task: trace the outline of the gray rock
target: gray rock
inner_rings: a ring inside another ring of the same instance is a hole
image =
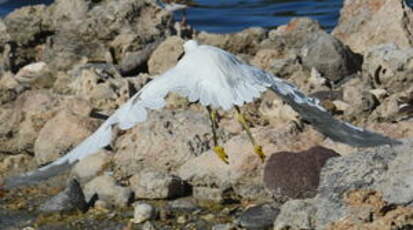
[[[85,200],[85,197],[79,183],[75,179],[71,180],[66,189],[50,199],[40,206],[39,211],[48,213],[55,212],[69,212],[77,210],[84,212],[87,210],[88,206]]]
[[[212,226],[212,230],[236,230],[237,228],[235,224],[229,223],[227,224],[219,224]]]
[[[176,211],[193,212],[200,209],[201,208],[197,205],[195,203],[193,200],[183,199],[177,199],[179,200],[174,200],[168,203],[171,210]]]
[[[130,183],[131,187],[135,194],[135,198],[148,199],[166,199],[179,197],[184,196],[189,194],[190,190],[189,185],[183,181],[178,177],[164,172],[152,170],[144,170],[138,174],[137,174],[130,178]]]
[[[132,220],[133,223],[137,224],[142,223],[148,220],[150,220],[156,218],[156,209],[152,206],[150,204],[144,203],[135,203],[134,206],[134,216]]]
[[[236,219],[236,221],[240,226],[244,228],[253,230],[254,229],[270,229],[273,225],[275,219],[278,215],[280,211],[278,208],[275,208],[269,204],[262,204],[264,205],[260,205],[249,208]]]
[[[107,174],[95,178],[86,184],[85,183],[84,190],[85,196],[88,201],[96,194],[99,200],[105,201],[108,205],[120,207],[124,207],[128,205],[132,195],[132,192],[130,188],[117,185],[115,179],[111,176]]]
[[[359,55],[352,52],[349,48],[344,46],[341,42],[329,34],[323,31],[324,32],[315,33],[313,38],[309,40],[302,50],[302,57],[303,65],[309,68],[315,68],[326,78],[333,81],[337,81],[358,71],[361,69],[362,57]]]
[[[317,192],[317,188],[319,184],[319,179],[321,170],[327,160],[340,155],[332,150],[317,146],[305,151],[297,153],[285,152],[275,153],[271,155],[265,165],[264,172],[264,178],[263,178],[265,186],[270,190],[276,200],[283,200],[292,198],[297,199],[310,198],[315,196]]]
[[[224,200],[224,192],[223,190],[219,188],[203,187],[194,187],[193,190],[193,194],[192,194],[195,199],[203,201],[212,201],[218,203],[222,203]]]
[[[316,212],[316,208],[311,199],[309,200],[291,200],[286,202],[280,209],[281,210],[274,223],[274,230],[289,230],[310,229],[314,229],[314,225],[312,221]]]

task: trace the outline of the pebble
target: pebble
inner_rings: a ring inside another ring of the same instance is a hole
[[[149,221],[147,221],[143,224],[142,229],[143,230],[156,230],[155,226]]]
[[[235,224],[231,223],[226,223],[228,224],[218,224],[213,226],[212,229],[213,230],[233,230],[237,229]]]
[[[138,224],[142,223],[148,220],[153,219],[155,218],[156,214],[155,208],[149,204],[145,203],[135,203],[134,206],[134,216],[132,220],[133,223]]]
[[[235,222],[242,227],[248,229],[264,229],[271,228],[273,225],[275,219],[278,215],[280,211],[278,208],[273,208],[271,205],[267,204],[261,204],[263,205],[259,205],[249,208],[241,214],[241,216],[237,218]]]
[[[179,216],[177,219],[177,223],[179,224],[183,224],[187,223],[187,218],[184,216]]]
[[[176,200],[169,202],[169,205],[172,210],[176,211],[193,212],[200,209],[192,200],[184,199],[178,199],[180,200]]]

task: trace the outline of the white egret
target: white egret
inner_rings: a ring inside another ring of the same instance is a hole
[[[184,43],[185,54],[178,62],[176,66],[170,69],[160,76],[151,81],[117,110],[89,137],[67,154],[46,166],[20,176],[7,179],[5,185],[9,187],[36,182],[59,173],[63,167],[69,167],[78,161],[90,155],[111,144],[113,127],[124,130],[129,129],[147,119],[147,109],[159,109],[165,106],[165,97],[169,92],[174,92],[186,97],[192,102],[198,102],[207,107],[210,112],[213,130],[216,125],[213,110],[219,108],[226,110],[250,102],[259,97],[261,93],[269,88],[277,94],[295,110],[300,114],[302,118],[308,121],[319,131],[334,140],[355,146],[366,147],[388,144],[399,144],[399,141],[354,126],[348,123],[336,120],[333,116],[320,105],[317,99],[306,96],[293,85],[253,66],[246,64],[230,53],[216,47],[205,45],[199,45],[195,40],[189,40]],[[218,145],[214,136],[215,145],[213,149],[223,161],[228,161],[224,149]],[[260,147],[255,142],[249,133],[248,133],[254,145],[256,153],[262,158],[264,157]],[[248,130],[242,116],[237,107],[238,117],[246,130]]]

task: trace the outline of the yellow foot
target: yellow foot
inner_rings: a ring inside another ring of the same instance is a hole
[[[262,149],[262,146],[256,145],[254,147],[254,152],[259,156],[262,161],[266,160],[265,159],[265,155]]]
[[[223,147],[221,146],[215,146],[213,149],[213,150],[221,160],[225,162],[227,164],[229,164],[228,157],[228,156],[225,151]]]

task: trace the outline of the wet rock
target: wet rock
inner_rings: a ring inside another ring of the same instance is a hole
[[[88,206],[85,200],[84,195],[79,183],[75,180],[71,180],[66,189],[50,199],[39,208],[39,211],[44,212],[50,213],[55,212],[68,212],[78,210],[84,212],[87,210]]]
[[[87,157],[83,159],[75,165],[74,166],[71,172],[79,181],[82,184],[89,181],[98,175],[103,172],[110,162],[111,160],[110,152],[103,150],[99,152]]]
[[[319,179],[321,170],[327,160],[333,157],[340,156],[335,151],[318,146],[299,153],[285,152],[273,153],[269,158],[265,165],[264,172],[264,184],[272,193],[275,199],[279,200],[290,199],[300,199],[314,197],[317,192],[317,188],[319,184]]]
[[[134,192],[136,198],[147,199],[167,199],[179,197],[184,196],[188,194],[190,190],[188,185],[178,177],[164,172],[153,170],[145,170],[131,177],[129,181],[131,188]]]
[[[302,53],[303,60],[303,65],[309,68],[315,68],[320,72],[322,76],[332,81],[337,81],[358,71],[361,69],[362,57],[354,53],[348,48],[344,46],[341,42],[326,32],[320,32],[309,40],[303,48]]]
[[[148,62],[148,69],[150,74],[160,74],[175,66],[180,56],[184,53],[183,46],[184,40],[177,36],[171,36],[164,41],[155,49],[150,58]]]
[[[211,136],[211,130],[208,119],[205,113],[195,112],[191,110],[180,110],[170,111],[166,109],[160,111],[153,111],[149,112],[147,121],[136,126],[117,139],[115,146],[117,153],[113,159],[117,169],[116,173],[127,176],[135,174],[141,171],[145,168],[155,168],[166,171],[173,171],[180,166],[189,160],[194,158],[207,150],[212,143]]]
[[[399,48],[394,43],[390,43],[371,47],[367,50],[364,58],[363,69],[363,73],[369,78],[376,88],[384,88],[392,94],[406,90],[410,85],[411,80],[408,76],[413,72],[413,48]]]
[[[241,53],[250,54],[254,55],[257,51],[259,47],[261,41],[265,39],[268,33],[262,28],[257,27],[255,28],[249,28],[240,32],[232,34],[215,34],[203,32],[200,33],[194,38],[203,44],[212,45],[226,50],[233,53]]]
[[[134,206],[134,216],[132,220],[133,223],[137,224],[142,223],[148,220],[155,219],[156,217],[156,209],[152,206],[150,204],[144,203],[135,203]]]
[[[264,205],[260,205],[249,208],[239,217],[237,218],[236,222],[242,227],[248,229],[270,229],[273,225],[275,219],[278,215],[280,211],[279,210],[278,208],[274,208],[269,204],[262,204]]]
[[[371,46],[390,42],[394,42],[399,46],[404,48],[411,47],[413,40],[412,36],[410,35],[413,30],[413,12],[406,2],[401,0],[392,1],[382,0],[346,0],[341,11],[338,26],[333,30],[332,34],[338,38],[351,48],[354,52],[363,53]]]
[[[118,185],[112,176],[106,174],[95,178],[84,186],[84,191],[86,200],[90,200],[96,193],[99,200],[105,201],[108,205],[120,207],[124,207],[128,205],[131,197],[132,193],[131,189]]]
[[[316,212],[316,207],[312,204],[312,200],[290,200],[281,206],[279,215],[276,218],[274,224],[274,230],[285,230],[289,229],[293,230],[306,229],[314,229],[314,225],[312,221],[313,217]]]
[[[70,149],[78,144],[91,134],[96,128],[96,123],[89,118],[81,117],[74,114],[66,110],[60,112],[53,118],[46,123],[39,133],[39,135],[35,142],[34,147],[35,157],[36,161],[39,165],[51,162],[70,150]]]

